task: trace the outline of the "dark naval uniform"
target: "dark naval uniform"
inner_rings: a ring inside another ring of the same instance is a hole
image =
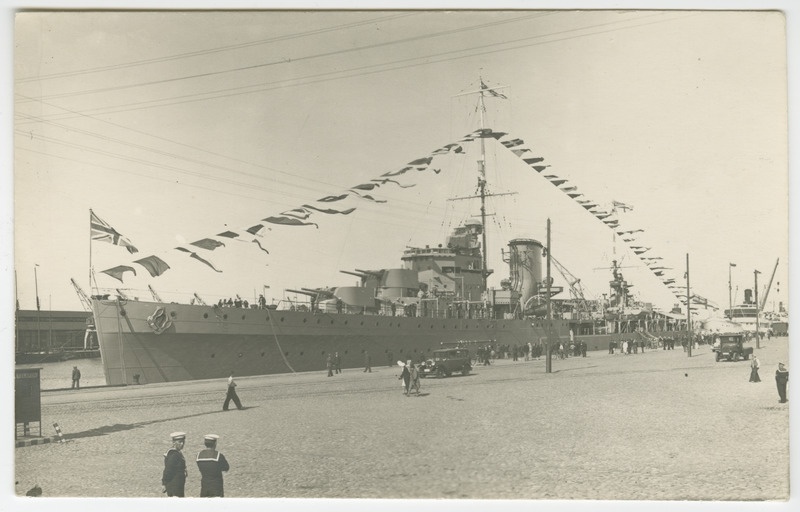
[[[187,473],[185,460],[183,454],[175,448],[171,448],[164,455],[165,460],[164,465],[165,465],[162,477],[162,484],[166,489],[167,496],[176,497],[184,497],[184,490]]]
[[[230,469],[229,464],[225,458],[224,455],[214,449],[206,448],[199,453],[196,460],[201,476],[201,497],[224,497],[223,480],[222,472]]]

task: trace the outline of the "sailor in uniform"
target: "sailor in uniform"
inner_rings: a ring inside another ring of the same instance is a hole
[[[173,432],[171,435],[173,446],[164,455],[164,469],[162,477],[162,492],[167,494],[170,497],[184,497],[184,493],[185,483],[187,475],[185,459],[181,451],[184,446],[186,435],[184,432]]]
[[[224,497],[223,482],[222,472],[230,470],[229,465],[223,454],[216,450],[216,446],[219,436],[214,434],[208,434],[204,436],[204,443],[206,448],[197,455],[196,461],[201,474],[201,497]]]

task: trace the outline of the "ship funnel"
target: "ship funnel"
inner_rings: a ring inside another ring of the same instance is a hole
[[[537,240],[520,238],[509,241],[509,262],[511,282],[511,287],[520,294],[520,304],[523,308],[528,300],[537,293],[538,286],[542,281],[542,263],[543,245]]]

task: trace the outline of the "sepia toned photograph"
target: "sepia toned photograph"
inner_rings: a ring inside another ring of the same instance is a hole
[[[75,10],[21,8],[13,12],[9,189],[8,314],[6,328],[8,370],[13,366],[14,442],[7,484],[10,503],[30,510],[51,498],[194,498],[187,507],[212,507],[198,497],[247,498],[250,506],[381,509],[424,508],[548,507],[563,499],[576,505],[679,506],[722,503],[784,507],[790,499],[790,166],[787,14],[777,6],[764,10],[483,8]]]

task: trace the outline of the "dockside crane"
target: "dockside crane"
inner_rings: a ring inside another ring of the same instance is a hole
[[[148,285],[148,288],[153,298],[156,302],[164,302],[152,287],[151,285]]]
[[[89,297],[77,283],[73,278],[69,278],[83,306],[86,311],[92,311],[91,304]]]
[[[580,278],[576,277],[557,260],[551,254],[551,261],[556,268],[565,280],[570,290],[572,296],[576,301],[577,309],[579,313],[590,313],[591,310],[586,299]]]
[[[767,300],[776,271],[779,263],[779,258],[777,258],[773,271],[765,292],[761,301],[759,305],[759,311],[763,310]]]

